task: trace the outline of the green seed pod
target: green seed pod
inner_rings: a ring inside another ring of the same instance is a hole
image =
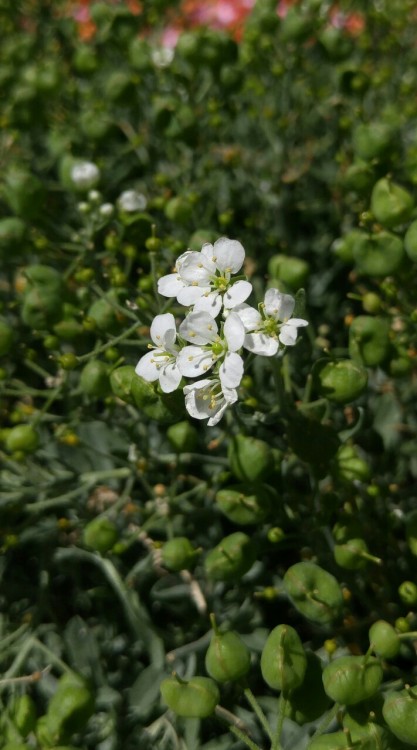
[[[357,126],[353,133],[353,147],[356,155],[366,161],[370,161],[384,155],[390,148],[392,144],[394,136],[393,128],[388,124],[381,122],[372,122],[367,124],[362,123]]]
[[[13,344],[14,336],[13,330],[9,324],[5,320],[0,319],[0,356],[6,355],[11,349]]]
[[[230,631],[222,633],[215,627],[205,658],[205,667],[208,674],[218,682],[223,683],[229,681],[235,681],[239,680],[249,672],[251,661],[250,651],[239,635],[235,631]]]
[[[228,456],[230,467],[234,475],[242,481],[247,481],[251,482],[265,478],[274,469],[274,456],[270,447],[265,441],[239,434],[231,439],[228,446]]]
[[[318,40],[327,54],[330,60],[339,61],[349,57],[352,51],[352,40],[340,29],[336,28],[331,25],[327,25],[318,35]]]
[[[388,320],[382,317],[362,316],[358,316],[353,321],[349,331],[349,353],[353,360],[362,364],[368,367],[374,367],[382,364],[389,354],[390,344],[389,331],[390,333],[390,324]]]
[[[148,70],[151,66],[151,48],[147,40],[137,37],[130,42],[128,53],[131,66],[135,69],[142,72]]]
[[[0,251],[5,250],[7,253],[12,250],[15,252],[22,248],[26,234],[27,228],[25,222],[21,219],[17,217],[6,217],[1,219],[0,220]]]
[[[417,603],[417,587],[415,583],[411,581],[403,581],[400,586],[398,590],[399,595],[402,602],[410,607],[414,607]]]
[[[90,360],[83,369],[80,376],[80,387],[85,394],[90,397],[103,398],[111,392],[108,368],[105,363],[99,360]]]
[[[21,317],[24,324],[35,329],[47,329],[52,324],[60,318],[62,310],[62,298],[55,292],[46,292],[37,286],[25,293],[21,310]]]
[[[50,700],[45,719],[45,729],[54,742],[66,741],[75,733],[83,731],[89,719],[94,712],[95,704],[94,696],[88,683],[82,676],[75,673],[66,673],[60,678],[56,691]]]
[[[37,217],[43,205],[45,194],[44,187],[41,181],[36,177],[22,168],[18,167],[14,167],[6,174],[3,195],[7,203],[16,215],[25,219],[32,219]]]
[[[98,517],[87,523],[83,530],[82,539],[84,545],[103,554],[112,549],[119,536],[117,528],[113,522],[108,517]]]
[[[39,436],[37,431],[30,425],[24,424],[20,424],[10,429],[5,439],[5,446],[7,451],[11,453],[19,451],[26,453],[30,453],[35,452],[39,444]]]
[[[66,352],[58,357],[58,362],[61,368],[67,371],[70,371],[74,369],[78,366],[78,357],[72,352]]]
[[[93,320],[99,330],[104,332],[113,333],[117,331],[118,325],[117,312],[111,302],[118,300],[114,293],[109,292],[107,296],[98,299],[93,302],[88,311],[87,317]]]
[[[166,203],[164,210],[165,215],[168,220],[182,225],[187,224],[192,214],[193,209],[190,203],[186,199],[181,196],[175,196]]]
[[[290,290],[296,291],[305,285],[309,274],[309,265],[304,259],[278,254],[271,257],[268,264],[268,273],[271,278],[281,281]]]
[[[359,274],[369,276],[384,277],[395,272],[400,266],[404,257],[404,246],[402,241],[398,236],[385,231],[372,235],[367,235],[365,239],[354,246],[353,253],[356,269]]]
[[[196,549],[186,537],[177,537],[164,543],[161,549],[162,561],[163,564],[167,569],[175,572],[191,568],[194,564],[196,557],[200,552]]]
[[[171,677],[162,681],[160,688],[163,700],[172,711],[179,716],[190,718],[205,718],[212,715],[220,699],[220,695],[219,690],[216,684],[211,678],[199,677],[194,677],[187,682],[181,681],[176,677]]]
[[[372,556],[369,553],[366,542],[361,538],[352,538],[341,544],[336,544],[334,547],[334,558],[337,564],[341,567],[348,570],[360,570],[366,567]],[[374,559],[376,562],[377,558]]]
[[[273,494],[271,490],[265,485],[256,485],[238,484],[218,491],[215,498],[217,505],[225,516],[235,523],[243,525],[250,524],[255,524],[263,521],[269,514],[272,506]]]
[[[332,250],[336,255],[339,258],[346,263],[354,263],[354,255],[356,247],[367,241],[368,235],[364,232],[356,229],[350,231],[342,237],[335,240],[332,245]]]
[[[341,177],[341,183],[344,188],[361,193],[368,193],[374,181],[374,172],[367,162],[360,160],[356,160],[351,164],[349,165]]]
[[[405,235],[404,242],[406,252],[408,256],[413,262],[417,262],[417,220],[415,220],[409,226]],[[1,227],[1,221],[0,224]]]
[[[131,382],[131,395],[134,403],[147,417],[156,421],[162,424],[169,424],[177,422],[180,418],[184,416],[184,401],[181,389],[170,393],[163,393],[157,385],[153,383],[149,383],[139,376],[135,375]]]
[[[373,624],[369,631],[369,640],[372,648],[378,656],[389,659],[397,656],[400,648],[400,639],[394,627],[389,623],[383,620],[379,620]]]
[[[32,698],[27,693],[14,698],[10,708],[10,712],[14,725],[22,737],[28,737],[26,736],[35,729],[37,717],[35,704]]]
[[[314,26],[312,18],[301,12],[298,8],[290,7],[285,16],[281,21],[279,28],[279,39],[283,42],[300,42],[305,40],[310,34]]]
[[[402,742],[408,743],[414,747],[417,746],[417,687],[414,687],[397,692],[389,692],[386,696],[383,707],[383,716],[389,728],[395,736]]]
[[[128,365],[124,365],[113,370],[110,375],[110,386],[115,396],[127,403],[134,403],[134,399],[132,393],[132,384],[138,376],[136,375],[134,366]]]
[[[302,684],[291,693],[286,712],[289,717],[300,725],[313,721],[321,717],[330,706],[330,700],[324,690],[322,679],[322,664],[320,659],[314,652],[308,651],[306,653],[307,664],[305,676]]]
[[[341,589],[335,577],[312,562],[300,562],[290,567],[286,572],[283,580],[285,591],[298,611],[312,621],[322,625],[330,624],[340,616],[343,605],[343,598]]]
[[[356,446],[349,444],[343,444],[338,450],[335,461],[336,463],[336,474],[339,479],[343,481],[360,481],[365,482],[369,480],[371,475],[370,467],[366,461],[358,455]]]
[[[343,656],[329,663],[323,671],[323,685],[328,696],[334,701],[343,705],[353,705],[369,698],[377,692],[383,677],[383,671],[379,662],[376,658],[368,656]]]
[[[55,334],[60,340],[64,341],[71,342],[84,335],[85,335],[85,330],[83,326],[80,322],[73,318],[68,318],[60,321],[53,326],[53,330]]]
[[[250,569],[256,558],[256,551],[250,538],[245,534],[241,532],[236,532],[224,538],[213,550],[211,550],[208,554],[205,560],[205,570],[208,578],[217,581],[233,581],[240,578]]]
[[[412,196],[407,190],[383,177],[374,186],[371,197],[371,210],[377,221],[389,228],[393,228],[409,220],[414,208],[414,201]]]
[[[319,395],[324,396],[335,403],[346,404],[356,399],[363,393],[367,386],[368,376],[366,369],[360,365],[349,360],[320,360],[315,365],[313,369],[313,380]]]
[[[178,453],[187,452],[191,452],[195,449],[198,442],[198,432],[196,428],[187,421],[183,421],[172,425],[167,429],[167,437],[171,444]]]
[[[417,509],[407,514],[405,521],[406,537],[407,543],[411,553],[415,556],[417,556]]]
[[[307,664],[306,654],[301,641],[297,633],[291,626],[283,624],[274,628],[268,637],[261,655],[261,671],[264,680],[271,688],[282,691],[285,696],[300,686],[304,680]]]

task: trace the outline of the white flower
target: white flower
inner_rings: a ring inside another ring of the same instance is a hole
[[[117,200],[118,209],[127,213],[133,213],[137,211],[142,211],[146,208],[147,202],[145,195],[133,189],[128,189],[130,190],[123,191]]]
[[[296,342],[299,327],[308,326],[308,321],[300,318],[291,318],[295,304],[295,299],[290,295],[281,293],[278,289],[272,288],[266,292],[264,302],[261,306],[262,314],[250,306],[243,304],[235,308],[235,313],[239,315],[244,325],[246,333],[243,346],[251,352],[264,356],[272,356],[277,353],[280,343],[286,346],[293,346]]]
[[[224,323],[222,335],[219,334],[218,326],[214,318],[206,311],[194,312],[189,313],[181,325],[179,331],[182,338],[195,344],[183,348],[178,356],[178,367],[183,376],[190,377],[197,377],[206,373],[217,361],[221,361],[219,376],[223,388],[236,388],[242,379],[244,367],[242,357],[236,352],[242,347],[245,336],[244,324],[236,313],[230,312]]]
[[[110,203],[104,203],[99,206],[99,211],[100,215],[104,218],[109,218],[113,215],[114,211],[114,206]]]
[[[70,175],[75,187],[79,190],[87,191],[96,186],[100,178],[100,170],[94,163],[86,161],[75,164],[72,168]]]
[[[248,281],[242,280],[232,281],[231,276],[239,271],[242,267],[245,255],[244,249],[240,242],[221,237],[213,245],[209,243],[204,244],[200,252],[194,251],[187,251],[177,260],[175,273],[162,277],[158,283],[158,290],[160,294],[170,297],[175,296],[180,304],[187,306],[194,306],[194,311],[207,311],[215,318],[220,312],[223,304],[225,309],[232,309],[246,300],[252,291],[252,286]]]
[[[233,388],[228,388],[223,386],[218,379],[203,379],[193,384],[185,386],[183,390],[185,397],[185,405],[187,410],[191,416],[197,419],[208,419],[208,426],[214,426],[220,421],[227,407],[237,401],[237,391]]]
[[[181,380],[181,373],[177,365],[178,349],[175,343],[176,337],[175,319],[171,313],[157,315],[154,319],[151,325],[150,332],[151,338],[155,345],[150,352],[143,356],[139,361],[134,372],[148,382],[159,380],[162,391],[169,393],[177,389]]]

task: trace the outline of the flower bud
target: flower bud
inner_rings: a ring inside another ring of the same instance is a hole
[[[123,191],[117,200],[117,206],[120,211],[126,213],[133,213],[143,211],[147,205],[147,199],[143,194],[133,189]]]
[[[283,624],[274,628],[268,637],[261,655],[261,671],[264,680],[271,688],[282,691],[285,696],[302,684],[306,672],[307,660],[303,646],[297,633],[291,626]]]
[[[70,176],[71,181],[76,190],[82,192],[87,192],[96,186],[100,179],[100,170],[94,163],[86,161],[78,161],[71,167]]]
[[[193,677],[187,682],[180,680],[175,676],[166,679],[162,681],[160,688],[163,700],[172,711],[179,716],[190,718],[204,718],[212,715],[220,699],[220,695],[219,690],[216,684],[211,678],[199,677]]]
[[[383,677],[383,670],[378,660],[371,656],[343,656],[332,661],[325,668],[323,672],[323,685],[328,696],[334,701],[343,705],[353,705],[371,697],[377,692]]]
[[[314,622],[324,625],[332,622],[340,616],[343,605],[343,598],[341,589],[335,577],[314,563],[308,562],[299,562],[292,566],[286,571],[283,581],[285,590],[297,610],[306,617]]]

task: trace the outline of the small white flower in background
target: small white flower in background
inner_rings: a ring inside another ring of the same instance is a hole
[[[214,426],[219,422],[228,406],[236,402],[238,397],[237,392],[234,388],[229,388],[222,386],[220,380],[216,378],[214,379],[204,379],[190,385],[185,386],[183,390],[185,397],[185,405],[187,410],[192,417],[198,419],[208,419],[208,426]]]
[[[185,306],[193,306],[194,311],[207,311],[215,318],[220,312],[223,305],[225,309],[232,309],[246,300],[252,291],[252,286],[249,281],[241,280],[233,281],[231,277],[241,269],[245,255],[244,249],[240,242],[226,238],[220,238],[213,245],[209,243],[204,244],[201,251],[188,251],[178,258],[175,272],[161,278],[158,283],[158,292],[164,296],[176,297],[178,302]]]
[[[113,215],[114,211],[114,206],[110,203],[104,203],[99,206],[99,211],[100,215],[104,218],[109,218]]]
[[[180,383],[182,376],[177,364],[178,348],[176,344],[176,329],[174,316],[169,313],[157,315],[153,320],[150,331],[151,338],[155,345],[150,352],[144,355],[139,361],[134,372],[150,383],[159,380],[162,391],[169,393],[177,389]]]
[[[100,177],[100,170],[94,163],[86,161],[87,162],[81,162],[74,165],[71,170],[71,180],[76,188],[79,190],[87,191],[93,188],[98,184]]]
[[[278,289],[272,288],[266,292],[262,308],[263,314],[245,304],[235,308],[235,312],[239,315],[244,325],[246,333],[243,346],[250,351],[261,356],[274,356],[278,351],[280,343],[286,346],[293,346],[296,342],[299,328],[308,325],[308,321],[300,318],[291,318],[295,304],[295,299],[290,295],[281,293]]]
[[[147,200],[145,196],[141,193],[133,189],[123,191],[117,200],[117,205],[120,211],[127,213],[133,213],[138,211],[142,211],[146,208],[147,204]]]
[[[218,326],[214,318],[208,313],[203,311],[189,313],[179,328],[180,336],[187,341],[194,342],[191,346],[185,346],[178,355],[178,367],[184,377],[198,377],[206,373],[217,361],[221,362],[219,369],[219,377],[223,388],[235,388],[239,385],[243,375],[244,367],[243,360],[237,352],[242,347],[245,336],[244,324],[236,313],[230,312],[223,326],[222,336],[219,332]]]

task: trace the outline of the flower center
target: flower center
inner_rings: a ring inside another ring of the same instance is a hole
[[[224,346],[222,342],[221,341],[217,341],[213,343],[211,348],[213,353],[216,357],[221,355],[222,354],[224,350]]]
[[[223,276],[216,276],[213,280],[213,287],[220,292],[225,292],[227,289],[229,285],[229,280],[227,277]]]
[[[276,320],[271,317],[267,317],[263,322],[263,329],[266,334],[271,337],[276,338],[278,334],[278,330],[279,326]]]

